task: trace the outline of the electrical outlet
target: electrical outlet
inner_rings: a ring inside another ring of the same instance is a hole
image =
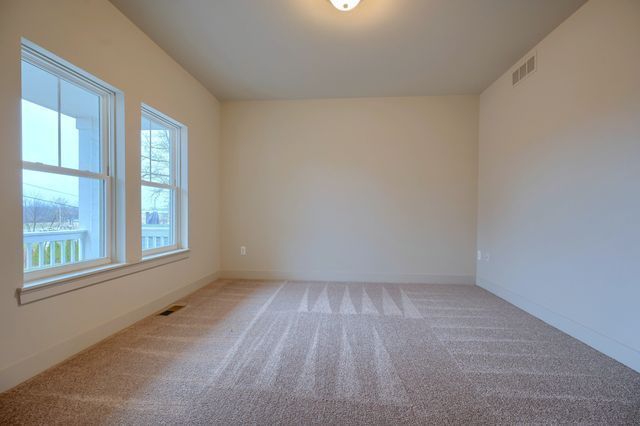
[[[246,246],[241,246],[240,249],[240,255],[242,256],[246,256]]]
[[[482,260],[482,252],[481,250],[477,250],[477,259],[478,261]]]

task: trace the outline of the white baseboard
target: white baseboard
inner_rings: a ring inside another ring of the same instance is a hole
[[[21,360],[0,371],[0,392],[6,391],[45,370],[60,363],[81,351],[90,347],[140,320],[156,312],[171,303],[218,279],[220,273],[215,273],[204,277],[195,282],[168,293],[141,307],[111,320],[93,329],[71,338]]]
[[[633,369],[640,372],[640,352],[618,341],[600,333],[574,320],[547,308],[486,279],[478,277],[477,281],[477,285],[531,314],[552,326],[577,339],[608,356]]]
[[[381,274],[359,273],[324,271],[220,271],[220,278],[229,279],[276,280],[309,281],[357,282],[368,282],[426,284],[454,284],[475,285],[475,276],[471,275],[422,274]]]

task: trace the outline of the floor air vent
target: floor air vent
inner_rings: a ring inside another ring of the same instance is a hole
[[[186,305],[172,305],[163,311],[158,314],[159,315],[164,316],[168,316],[178,311],[184,307]]]

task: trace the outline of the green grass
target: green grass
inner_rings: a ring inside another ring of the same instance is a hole
[[[66,262],[70,263],[72,250],[75,250],[75,260],[79,259],[79,244],[75,244],[75,248],[73,245],[73,241],[68,241],[52,243],[41,243],[32,245],[31,249],[31,253],[26,253],[27,256],[31,255],[31,258],[33,267],[39,267],[51,264],[52,251],[55,260],[55,264],[61,264],[62,260],[62,251],[63,249],[66,256]],[[43,264],[40,263],[40,255],[39,244],[44,244],[43,256],[44,260]],[[26,245],[25,245],[23,250],[27,250]]]

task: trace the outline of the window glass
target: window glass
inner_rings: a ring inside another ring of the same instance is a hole
[[[29,271],[85,261],[104,257],[104,249],[102,228],[104,207],[103,202],[104,189],[102,180],[27,170],[23,170],[23,196],[24,270]]]
[[[57,77],[28,63],[23,61],[22,69],[22,160],[52,165],[58,165],[58,115],[57,111],[58,93],[58,86]]]
[[[172,184],[172,166],[173,136],[174,130],[148,118],[143,117],[142,121],[141,142],[141,179],[144,181],[168,184]]]
[[[61,120],[60,124],[61,132],[61,165],[64,167],[92,171],[97,173],[101,172],[100,113],[100,105],[101,97],[69,82],[60,81],[60,90]]]
[[[171,246],[175,245],[173,227],[174,220],[173,207],[173,190],[169,189],[145,186],[143,185],[141,189],[142,236],[142,246],[143,250]]]

